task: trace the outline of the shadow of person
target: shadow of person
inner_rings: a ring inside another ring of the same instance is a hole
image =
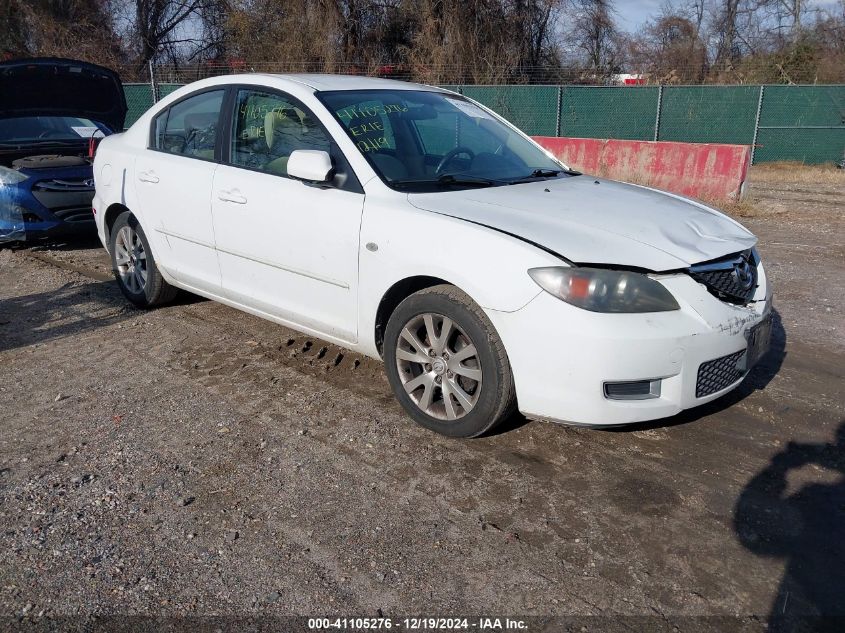
[[[769,615],[769,631],[845,631],[845,420],[837,429],[835,441],[830,444],[801,444],[790,442],[785,450],[774,456],[769,465],[748,483],[738,499],[734,513],[734,528],[741,543],[756,555],[786,559],[786,569]],[[792,494],[788,493],[788,472],[807,465],[814,465],[839,475],[835,483],[808,483]]]

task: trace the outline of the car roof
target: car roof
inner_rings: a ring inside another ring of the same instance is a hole
[[[385,89],[400,90],[435,90],[440,91],[441,89],[433,86],[403,81],[362,76],[350,75],[308,73],[282,74],[256,73],[251,76],[263,76],[295,82],[309,87],[316,91],[345,90]],[[244,75],[229,75],[230,78],[244,77]]]

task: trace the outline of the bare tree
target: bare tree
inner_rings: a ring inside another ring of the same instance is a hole
[[[687,17],[666,11],[648,24],[632,39],[628,53],[629,62],[639,71],[649,74],[653,80],[662,83],[697,83],[703,81],[707,71],[707,52],[705,44],[698,35],[700,27]]]
[[[130,19],[129,35],[133,38],[136,51],[136,62],[139,72],[143,71],[151,61],[165,61],[175,63],[184,60],[194,60],[203,56],[206,51],[220,52],[228,3],[224,0],[135,0],[132,4],[133,14]]]
[[[569,33],[573,44],[586,58],[590,71],[594,73],[596,77],[605,77],[616,70],[619,62],[618,32],[613,17],[614,11],[610,0],[574,0],[576,16]]]

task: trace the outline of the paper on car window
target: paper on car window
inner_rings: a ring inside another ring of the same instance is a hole
[[[449,98],[447,96],[446,100],[467,115],[474,118],[481,118],[495,120],[488,113],[474,104],[459,99]]]
[[[73,126],[72,129],[76,133],[81,137],[85,138],[89,138],[94,137],[99,138],[104,136],[101,130],[94,126]]]

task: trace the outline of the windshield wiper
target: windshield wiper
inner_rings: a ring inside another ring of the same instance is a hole
[[[498,180],[468,175],[456,174],[444,174],[435,179],[408,179],[391,181],[390,185],[397,186],[420,185],[449,186],[466,186],[485,187],[505,184],[509,183],[506,181]]]
[[[522,182],[540,178],[550,178],[555,177],[561,174],[573,175],[581,175],[581,173],[574,170],[567,170],[559,169],[561,170],[549,169],[535,169],[531,174],[508,181],[511,184]]]
[[[451,185],[464,185],[487,186],[493,186],[499,184],[506,184],[505,181],[465,174],[442,174],[437,180],[438,184]]]

